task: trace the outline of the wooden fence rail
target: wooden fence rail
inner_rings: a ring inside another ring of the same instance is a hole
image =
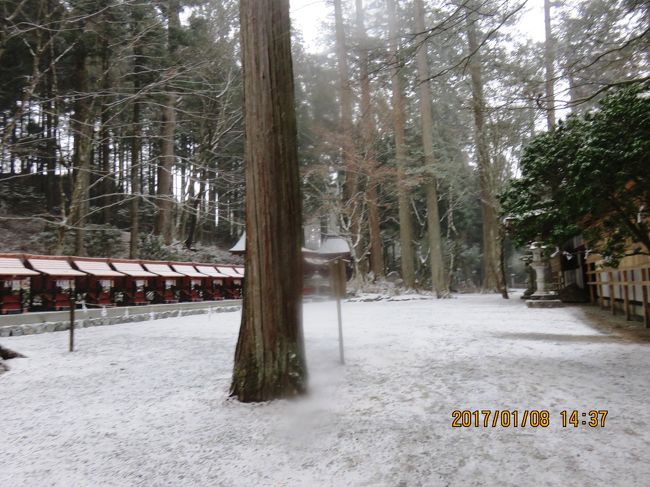
[[[598,303],[602,309],[610,309],[612,314],[616,314],[618,307],[625,315],[627,320],[631,320],[635,316],[642,317],[646,328],[650,328],[649,290],[650,286],[650,268],[646,267],[640,268],[612,269],[608,268],[596,269],[596,265],[592,263],[588,266],[587,276],[590,300],[593,303]],[[641,312],[637,313],[639,308]]]

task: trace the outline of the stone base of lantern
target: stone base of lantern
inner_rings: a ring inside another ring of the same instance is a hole
[[[527,307],[532,308],[554,308],[563,306],[563,302],[558,299],[557,293],[552,292],[544,293],[535,293],[531,295],[529,299],[526,300]]]

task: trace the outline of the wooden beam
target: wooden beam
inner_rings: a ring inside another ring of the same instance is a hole
[[[613,272],[609,271],[608,274],[609,280],[608,278],[609,295],[610,293],[609,300],[612,315],[616,315],[615,296],[615,290],[613,282],[614,282],[613,276]]]
[[[622,271],[623,278],[623,282],[620,287],[623,296],[625,312],[626,320],[630,321],[631,317],[630,308],[629,295],[629,291],[627,281],[628,275],[628,271]]]
[[[642,300],[643,312],[644,324],[646,328],[650,328],[650,311],[648,307],[648,284],[643,284],[642,287]],[[649,270],[649,268],[642,269],[642,278],[645,282],[648,278]]]

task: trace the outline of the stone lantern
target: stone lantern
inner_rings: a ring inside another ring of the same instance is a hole
[[[546,247],[539,242],[532,242],[530,248],[532,255],[531,267],[535,270],[536,276],[536,291],[533,295],[541,296],[547,294],[546,287],[546,281],[545,277],[546,263],[543,254]]]
[[[530,264],[535,271],[536,275],[536,290],[529,298],[526,302],[528,307],[539,308],[549,308],[562,306],[562,302],[558,298],[556,293],[548,290],[548,285],[546,281],[546,269],[547,263],[544,255],[544,251],[547,247],[540,242],[532,242],[529,248],[532,254],[532,260]]]

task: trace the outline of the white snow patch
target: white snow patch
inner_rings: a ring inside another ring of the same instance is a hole
[[[77,330],[77,352],[67,353],[67,332],[5,338],[3,344],[30,357],[11,361],[12,370],[0,377],[0,485],[117,486],[146,485],[303,486],[393,486],[482,485],[521,486],[646,485],[649,477],[650,411],[647,392],[650,381],[650,347],[598,332],[584,324],[582,313],[574,308],[529,309],[519,300],[506,301],[497,296],[461,295],[458,299],[343,304],[346,366],[339,366],[335,303],[329,302],[305,304],[304,320],[311,393],[305,399],[246,405],[227,398],[240,313],[191,316],[157,321]],[[456,409],[548,409],[551,413],[550,428],[451,428],[451,412]],[[561,428],[560,410],[609,409],[605,429]]]

